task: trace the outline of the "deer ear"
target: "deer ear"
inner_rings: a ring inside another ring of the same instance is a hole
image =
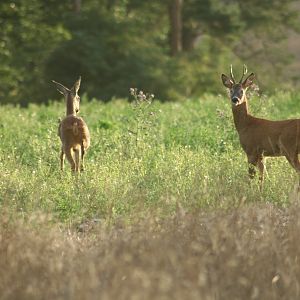
[[[244,81],[242,84],[243,88],[247,88],[251,86],[253,84],[255,77],[254,73],[251,73]]]
[[[81,82],[81,75],[78,80],[74,83],[74,85],[71,90],[74,94],[77,94],[79,90]]]
[[[67,95],[69,91],[70,90],[61,84],[53,80],[51,81],[55,84],[58,91],[65,96],[67,96]]]
[[[224,74],[222,74],[221,77],[222,81],[224,86],[228,88],[232,88],[233,84],[234,84],[232,80],[227,76]]]

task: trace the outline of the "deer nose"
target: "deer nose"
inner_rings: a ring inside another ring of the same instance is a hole
[[[239,100],[238,97],[233,97],[232,100],[233,103],[236,104],[240,101]]]

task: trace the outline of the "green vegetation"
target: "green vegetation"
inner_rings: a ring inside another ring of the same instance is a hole
[[[299,117],[300,94],[297,90],[300,75],[288,67],[293,60],[286,46],[292,36],[299,31],[299,5],[293,0],[237,1],[201,0],[69,0],[1,0],[0,7],[0,259],[0,299],[299,299],[300,253],[298,238],[300,229],[298,176],[284,158],[270,158],[267,162],[268,173],[261,192],[257,180],[249,181],[246,156],[241,149],[233,122],[230,102],[225,95],[219,76],[233,64],[239,74],[238,66],[244,63],[255,73],[262,92],[273,96],[259,96],[256,89],[249,98],[250,110],[254,115],[276,120]],[[85,172],[74,176],[67,162],[64,173],[60,171],[58,121],[65,113],[65,101],[56,102],[57,93],[51,82],[52,78],[69,87],[81,75],[83,79],[81,113],[91,132],[91,147],[87,150]],[[138,87],[151,94],[143,93],[130,87]]]
[[[149,1],[145,0],[72,0],[68,1],[52,0],[0,0],[0,74],[1,80],[0,103],[19,103],[25,106],[31,102],[44,103],[57,95],[49,81],[55,79],[69,87],[80,74],[84,80],[84,89],[90,99],[94,97],[107,101],[114,97],[121,98],[127,97],[129,87],[136,86],[154,93],[162,100],[178,100],[202,95],[204,92],[217,93],[222,90],[216,75],[228,69],[229,64],[241,65],[245,63],[258,74],[265,89],[272,90],[279,86],[296,84],[297,78],[286,71],[292,58],[287,49],[286,40],[290,33],[299,30],[298,10],[294,8],[295,0],[242,1],[196,0]]]
[[[64,114],[64,103],[53,103],[48,106],[39,106],[32,104],[26,109],[7,105],[0,107],[0,162],[1,170],[0,191],[1,207],[20,214],[27,218],[34,212],[48,213],[59,221],[75,224],[83,220],[95,218],[113,222],[120,217],[128,220],[151,213],[159,217],[171,216],[180,206],[189,212],[199,209],[230,208],[249,203],[266,202],[284,206],[289,203],[297,178],[295,171],[289,166],[285,159],[276,158],[267,160],[268,175],[266,179],[263,192],[259,192],[257,181],[248,184],[246,156],[240,147],[236,131],[233,124],[229,100],[222,96],[206,95],[198,99],[177,103],[139,103],[116,100],[106,104],[93,100],[89,102],[83,97],[81,112],[90,129],[92,143],[86,158],[87,171],[78,177],[72,175],[68,163],[63,174],[59,169],[59,153],[60,143],[57,133],[57,119]],[[296,117],[300,94],[283,92],[271,97],[250,97],[250,110],[256,115],[276,119]]]
[[[87,155],[87,168],[85,173],[75,177],[68,166],[63,174],[59,169],[59,152],[60,144],[57,134],[57,119],[62,116],[65,109],[63,101],[45,106],[31,105],[25,109],[8,105],[0,107],[0,206],[0,290],[4,299],[140,299],[250,299],[299,299],[299,269],[297,261],[300,254],[298,239],[299,233],[299,194],[295,191],[297,176],[285,159],[269,159],[267,165],[269,173],[261,193],[257,182],[248,183],[246,158],[239,146],[231,115],[229,100],[222,96],[207,95],[200,98],[178,103],[151,102],[153,98],[132,90],[135,101],[114,100],[106,104],[93,100],[89,102],[84,97],[81,111],[90,128],[92,144]],[[297,116],[300,94],[281,92],[270,98],[251,97],[250,101],[251,111],[257,115],[277,119]]]

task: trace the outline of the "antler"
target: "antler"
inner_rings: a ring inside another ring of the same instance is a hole
[[[244,63],[243,68],[243,74],[239,82],[240,83],[242,83],[242,81],[244,77],[247,73],[248,71],[247,72],[247,67]]]
[[[232,64],[230,66],[230,75],[233,82],[235,85],[235,78],[234,78]]]

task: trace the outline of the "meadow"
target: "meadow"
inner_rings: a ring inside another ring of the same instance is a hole
[[[68,163],[64,172],[59,169],[60,142],[57,135],[58,119],[66,113],[63,100],[45,105],[30,104],[28,109],[6,105],[0,107],[0,203],[1,207],[0,236],[0,299],[42,299],[200,299],[296,299],[300,296],[299,263],[300,248],[297,242],[300,226],[297,187],[297,175],[284,158],[267,159],[267,174],[262,192],[256,179],[249,184],[246,156],[241,149],[233,123],[230,102],[225,95],[204,95],[200,98],[164,103],[154,100],[152,104],[144,103],[136,104],[118,98],[106,104],[83,96],[80,115],[86,120],[91,132],[91,146],[86,155],[86,171],[78,176],[72,175]],[[275,120],[300,116],[300,93],[279,91],[273,96],[252,95],[249,100],[250,110],[254,115]]]

